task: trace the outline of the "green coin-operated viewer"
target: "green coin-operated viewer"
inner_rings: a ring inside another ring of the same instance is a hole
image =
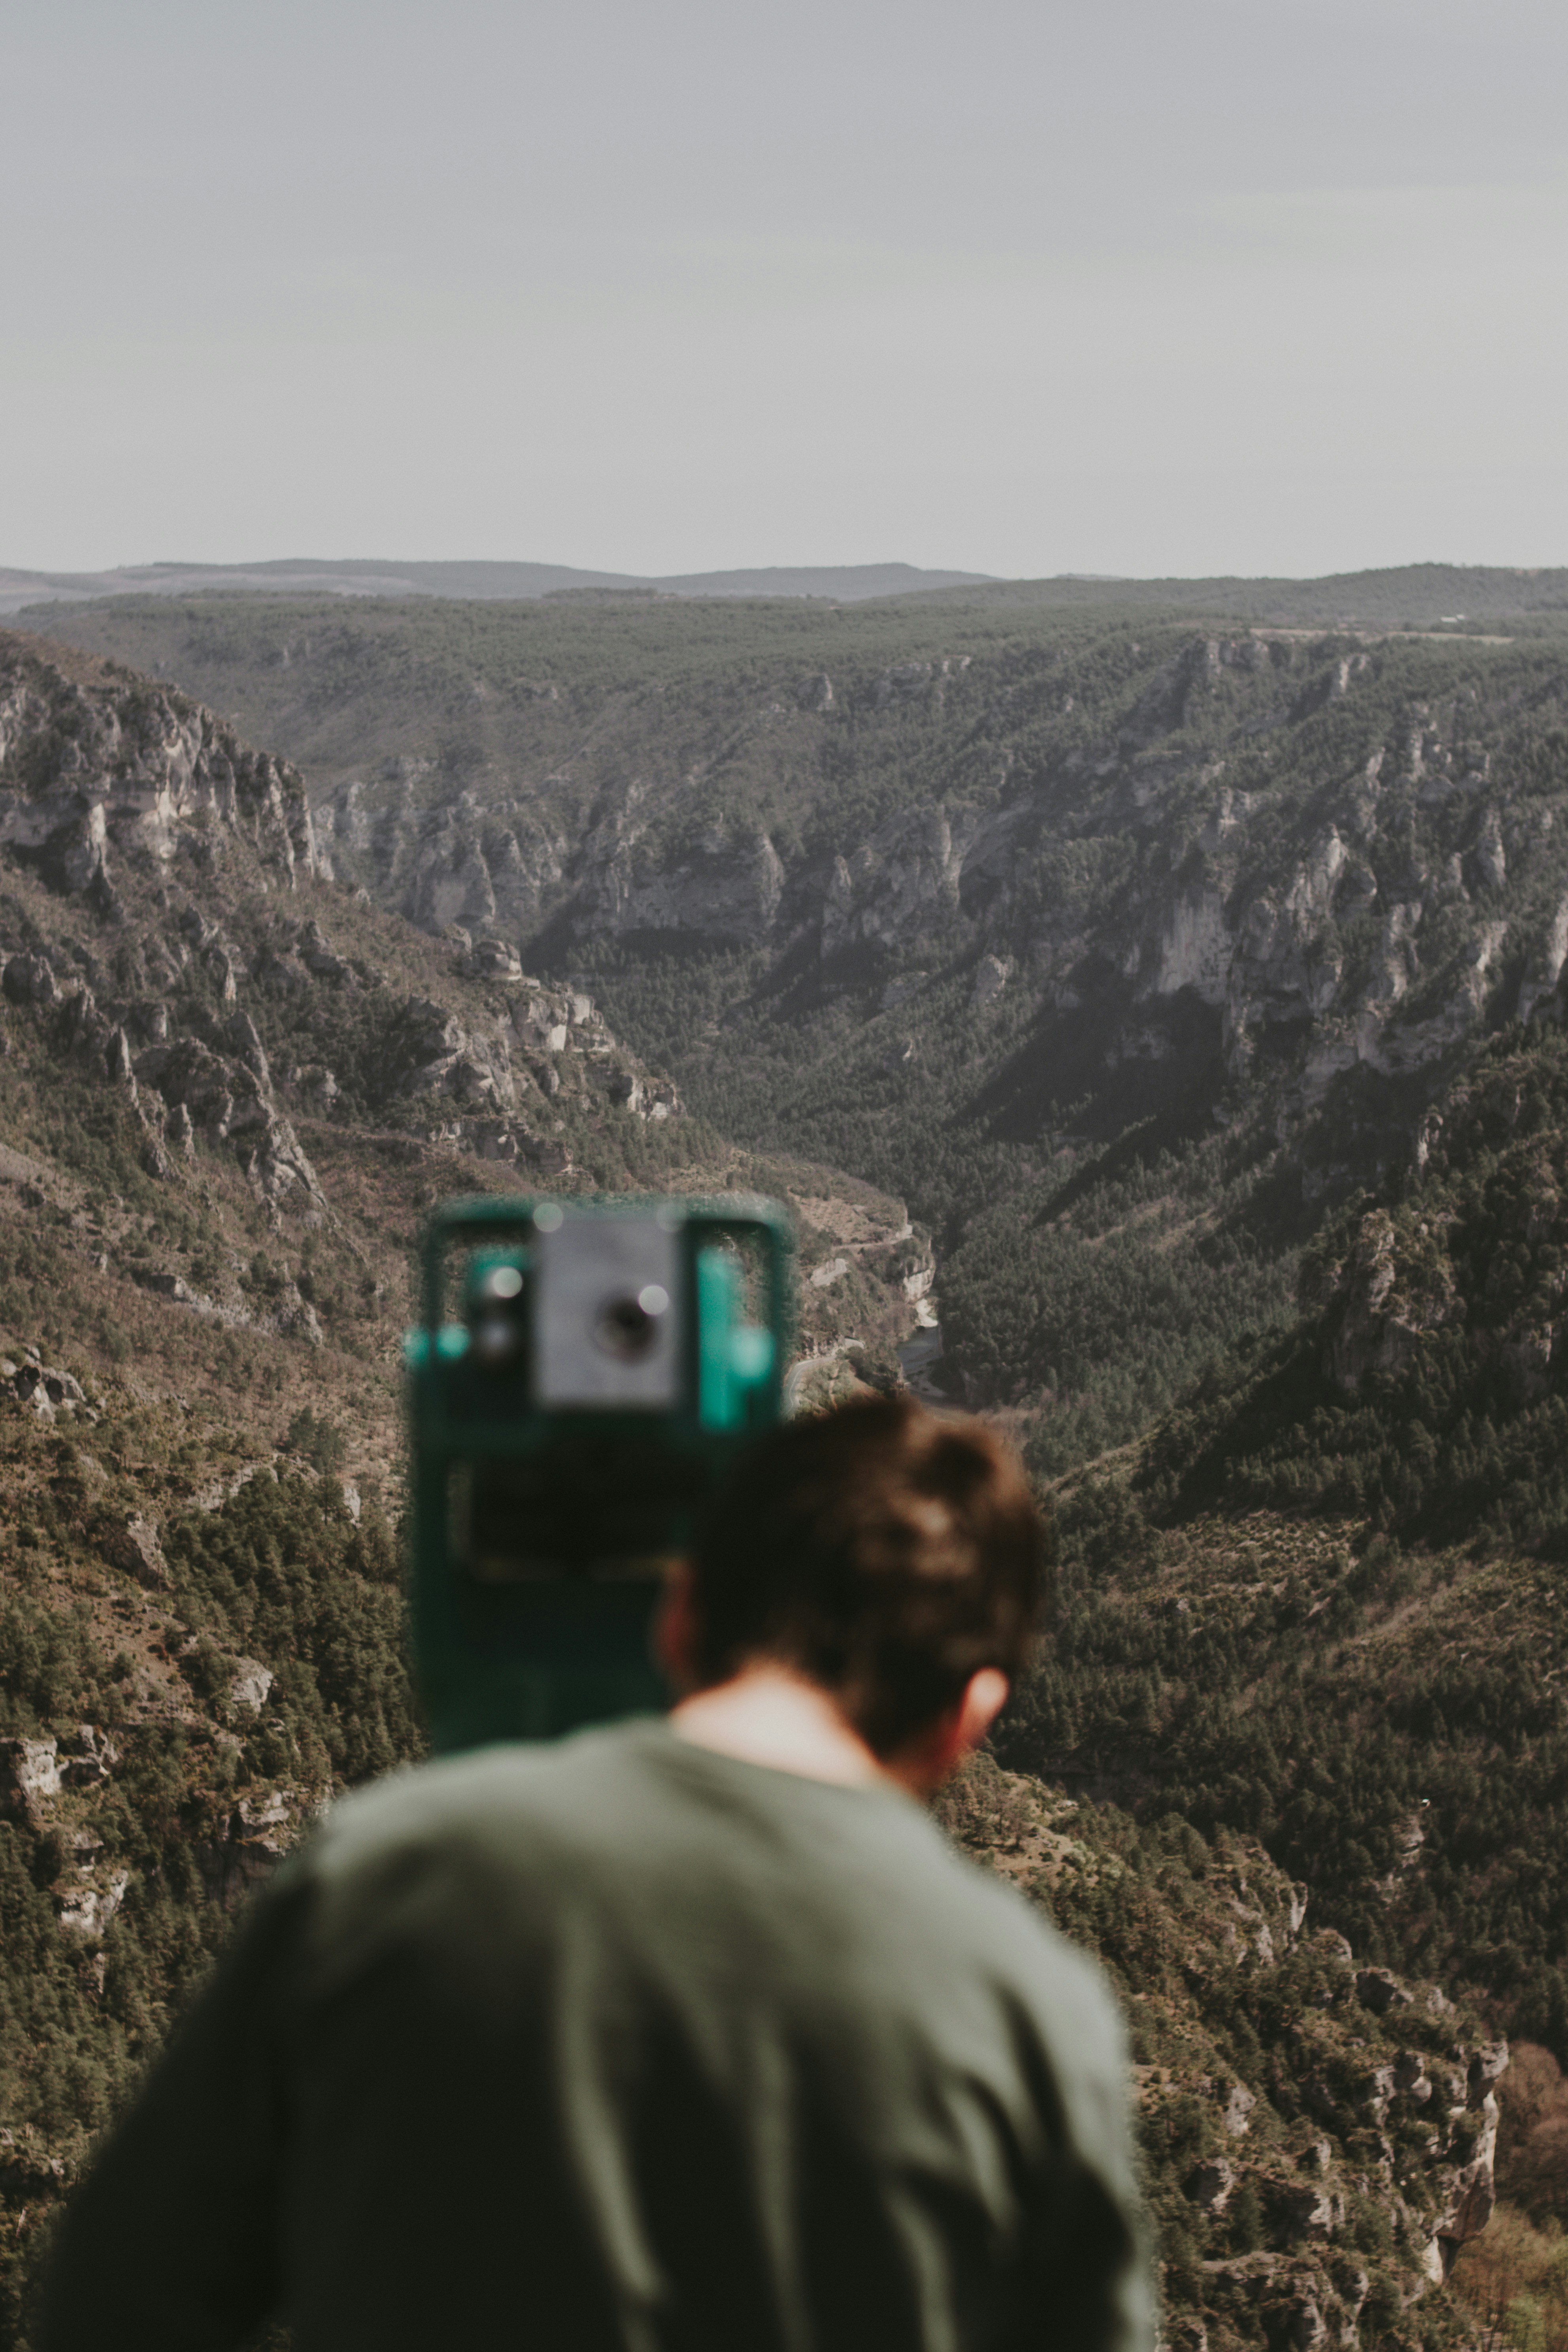
[[[689,1542],[696,1515],[749,1436],[780,1419],[793,1297],[793,1235],[785,1212],[767,1201],[613,1198],[487,1198],[449,1204],[432,1218],[424,1244],[422,1324],[407,1339],[414,1502],[413,1633],[417,1675],[437,1748],[446,1752],[503,1738],[538,1738],[667,1703],[649,1650],[650,1624],[667,1562]]]

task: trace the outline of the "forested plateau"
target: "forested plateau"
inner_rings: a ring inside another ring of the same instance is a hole
[[[1559,1196],[1563,1196],[1562,973],[1568,960],[1568,650],[1542,585],[1488,586],[1485,631],[1420,606],[1435,583],[1386,575],[1363,611],[1209,606],[961,593],[858,605],[392,605],[226,597],[50,610],[50,640],[0,639],[0,921],[5,994],[0,1300],[5,1802],[0,2174],[16,2221],[3,2259],[14,2341],[50,2211],[251,1886],[332,1793],[420,1748],[400,1639],[396,1360],[418,1215],[448,1191],[521,1186],[778,1190],[802,1219],[803,1402],[900,1371],[996,1415],[1054,1493],[1063,1547],[1056,1636],[995,1745],[948,1802],[952,1829],[1102,1954],[1129,1999],[1172,2337],[1187,2345],[1457,2341],[1484,2306],[1524,2352],[1564,2339],[1561,2218],[1568,1893],[1561,1874]],[[1516,2211],[1488,2237],[1500,2085]]]

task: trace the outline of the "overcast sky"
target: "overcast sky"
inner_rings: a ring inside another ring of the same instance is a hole
[[[1552,0],[7,0],[0,12],[0,562],[51,568],[296,555],[529,559],[654,573],[742,565],[900,560],[997,572],[1307,573],[1411,561],[1568,563],[1568,8]]]

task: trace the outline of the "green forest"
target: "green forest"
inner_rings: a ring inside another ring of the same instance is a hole
[[[219,1511],[173,1517],[164,1532],[174,1605],[188,1626],[174,1664],[189,1696],[179,1718],[148,1729],[140,1719],[130,1653],[111,1651],[86,1606],[64,1618],[8,1581],[0,1609],[0,1738],[29,1737],[89,1722],[116,1755],[111,1774],[58,1808],[39,1834],[24,1821],[0,1822],[0,2073],[5,2120],[0,2181],[25,2219],[81,2165],[92,2137],[120,2107],[231,1928],[236,1905],[259,1878],[331,1792],[425,1752],[407,1675],[398,1537],[374,1505],[354,1524],[338,1484],[300,1465],[247,1483]],[[60,1438],[12,1540],[17,1549],[90,1544],[81,1449]],[[131,1883],[101,1937],[89,1946],[60,1932],[58,1891],[109,1855]],[[48,2236],[20,2226],[0,2244],[0,2343],[26,2342],[26,2306]],[[131,1415],[93,1431],[106,1455],[161,1453],[161,1431]],[[263,1711],[230,1696],[242,1661],[259,1656],[273,1671]],[[19,1464],[17,1436],[6,1433],[5,1468],[14,1493]],[[24,1436],[20,1452],[34,1473],[44,1466]]]
[[[116,835],[109,880],[73,894],[63,861],[13,859],[0,894],[0,1461],[8,1499],[0,1564],[0,2340],[22,2349],[50,2214],[253,1889],[335,1793],[423,1752],[404,1651],[396,1352],[418,1215],[448,1192],[548,1180],[564,1190],[775,1188],[800,1201],[812,1398],[895,1380],[918,1285],[939,1320],[941,1394],[989,1413],[1023,1451],[1061,1535],[1055,1621],[992,1746],[945,1801],[952,1832],[1103,1958],[1127,2003],[1171,2341],[1184,2352],[1279,2347],[1310,2303],[1342,2339],[1438,2352],[1473,2326],[1435,2279],[1432,2229],[1479,2138],[1497,2035],[1522,2042],[1519,2100],[1503,2077],[1508,2242],[1545,2312],[1561,2200],[1542,2186],[1568,2035],[1568,1717],[1564,1717],[1568,1262],[1568,730],[1558,579],[1464,583],[1466,627],[1415,635],[1461,594],[1442,571],[1349,583],[1201,583],[1166,598],[947,593],[874,606],[154,599],[60,615],[61,633],[107,656],[6,654],[39,724],[7,751],[6,788],[31,796],[108,735],[120,695],[131,765],[194,728],[242,780],[257,772],[186,698],[204,695],[302,766],[275,773],[301,844],[307,793],[332,869],[282,876],[256,811],[184,817],[166,860]],[[223,1118],[160,1094],[175,1048],[230,1108]],[[1446,2125],[1417,2110],[1423,2072],[1452,2074]],[[258,1134],[311,1176],[269,1175]]]
[[[1484,1990],[1511,2029],[1568,2058],[1568,1555],[1563,1512],[1564,1361],[1552,1349],[1563,1289],[1563,1250],[1554,1239],[1568,1117],[1568,1041],[1554,1024],[1500,1037],[1442,1098],[1439,1146],[1376,1200],[1353,1199],[1328,1222],[1301,1257],[1301,1312],[1286,1329],[1216,1357],[1135,1453],[1068,1478],[1058,1488],[1063,1585],[1049,1656],[1018,1703],[1002,1744],[1008,1761],[1054,1777],[1100,1776],[1200,1825],[1248,1830],[1311,1889],[1321,1916],[1368,1954]]]

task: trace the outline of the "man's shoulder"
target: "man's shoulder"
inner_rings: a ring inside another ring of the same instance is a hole
[[[336,1801],[311,1846],[318,1866],[333,1874],[359,1867],[392,1848],[447,1848],[453,1839],[491,1833],[499,1827],[510,1835],[549,1834],[552,1823],[574,1821],[583,1831],[599,1809],[624,1798],[634,1779],[644,1725],[616,1727],[552,1743],[503,1743],[405,1767]]]
[[[824,1937],[906,1985],[917,2005],[928,1986],[967,1982],[990,2011],[999,2001],[1024,2019],[1050,2017],[1052,2039],[1113,2054],[1120,2028],[1100,1970],[1016,1890],[956,1848],[923,1808],[899,1793],[851,1790],[729,1759],[692,1747],[655,1718],[584,1733],[559,1743],[503,1745],[409,1768],[338,1802],[299,1864],[336,1920],[389,1906],[399,1916],[422,1885],[421,1916],[428,1921],[444,1888],[461,1912],[486,1887],[549,1886],[553,1900],[635,1914],[645,1928],[679,1888],[679,1906],[694,1923],[750,1916],[779,1948]]]

